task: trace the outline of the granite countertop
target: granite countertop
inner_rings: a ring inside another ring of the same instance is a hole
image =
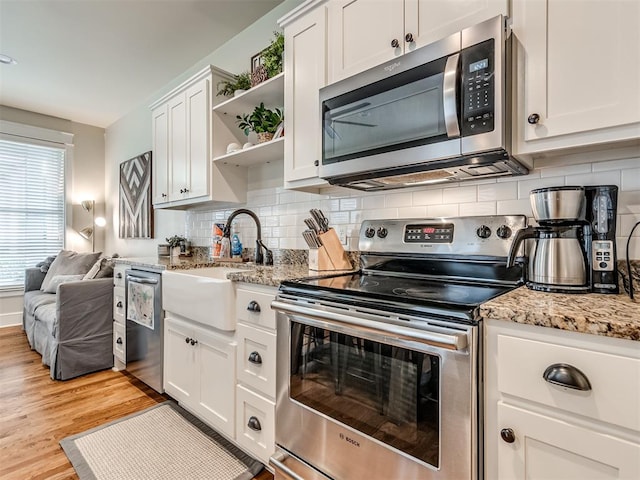
[[[333,272],[318,272],[310,271],[306,263],[293,262],[289,264],[279,264],[275,266],[267,266],[257,265],[252,262],[224,262],[210,258],[182,257],[131,257],[114,259],[118,263],[160,270],[175,270],[214,267],[229,267],[246,271],[228,273],[227,278],[235,282],[240,282],[278,287],[282,281],[311,276],[319,276],[329,274]]]
[[[548,327],[571,331],[640,341],[640,303],[634,303],[625,292],[616,295],[594,294],[564,294],[537,292],[523,286],[496,298],[480,306],[480,315],[485,319],[504,320],[518,323]]]

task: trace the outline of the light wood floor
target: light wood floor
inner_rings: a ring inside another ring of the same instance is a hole
[[[107,370],[66,381],[51,381],[48,367],[42,365],[40,355],[30,349],[24,333],[19,326],[0,328],[0,479],[78,479],[75,471],[58,443],[61,439],[141,410],[167,399],[128,374]],[[273,480],[272,474],[265,470],[254,480]]]

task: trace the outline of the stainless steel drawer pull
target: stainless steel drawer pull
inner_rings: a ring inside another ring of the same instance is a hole
[[[248,358],[248,361],[252,363],[257,365],[261,365],[262,364],[262,360],[260,355],[258,352],[254,351],[255,352],[251,352]]]
[[[256,312],[260,312],[261,310],[260,306],[256,301],[252,300],[253,301],[250,301],[247,307],[248,312],[249,311]]]
[[[247,426],[251,429],[255,431],[261,431],[261,425],[257,417],[253,416],[251,416],[248,421]]]
[[[544,380],[550,383],[564,387],[584,391],[590,391],[592,388],[588,379],[584,373],[572,365],[562,363],[559,363],[548,366],[543,375]]]

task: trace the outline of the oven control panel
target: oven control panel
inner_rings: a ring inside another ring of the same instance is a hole
[[[506,257],[516,232],[527,226],[527,218],[523,215],[496,216],[459,217],[416,219],[367,220],[362,223],[360,232],[359,251],[366,253],[395,253],[475,255],[482,255]]]
[[[407,243],[450,243],[453,241],[454,233],[454,225],[451,223],[441,224],[443,223],[428,223],[426,224],[414,224],[406,225],[404,233],[404,241]]]

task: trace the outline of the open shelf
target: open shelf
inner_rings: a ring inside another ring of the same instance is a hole
[[[284,155],[284,137],[279,138],[231,153],[220,156],[214,158],[213,161],[217,163],[241,166],[247,166],[267,163],[273,161],[278,161],[283,159]]]
[[[241,94],[230,98],[212,108],[214,112],[221,115],[230,116],[234,119],[238,115],[251,113],[256,106],[263,102],[267,108],[282,108],[284,104],[284,73],[281,73],[276,76],[261,83]]]

